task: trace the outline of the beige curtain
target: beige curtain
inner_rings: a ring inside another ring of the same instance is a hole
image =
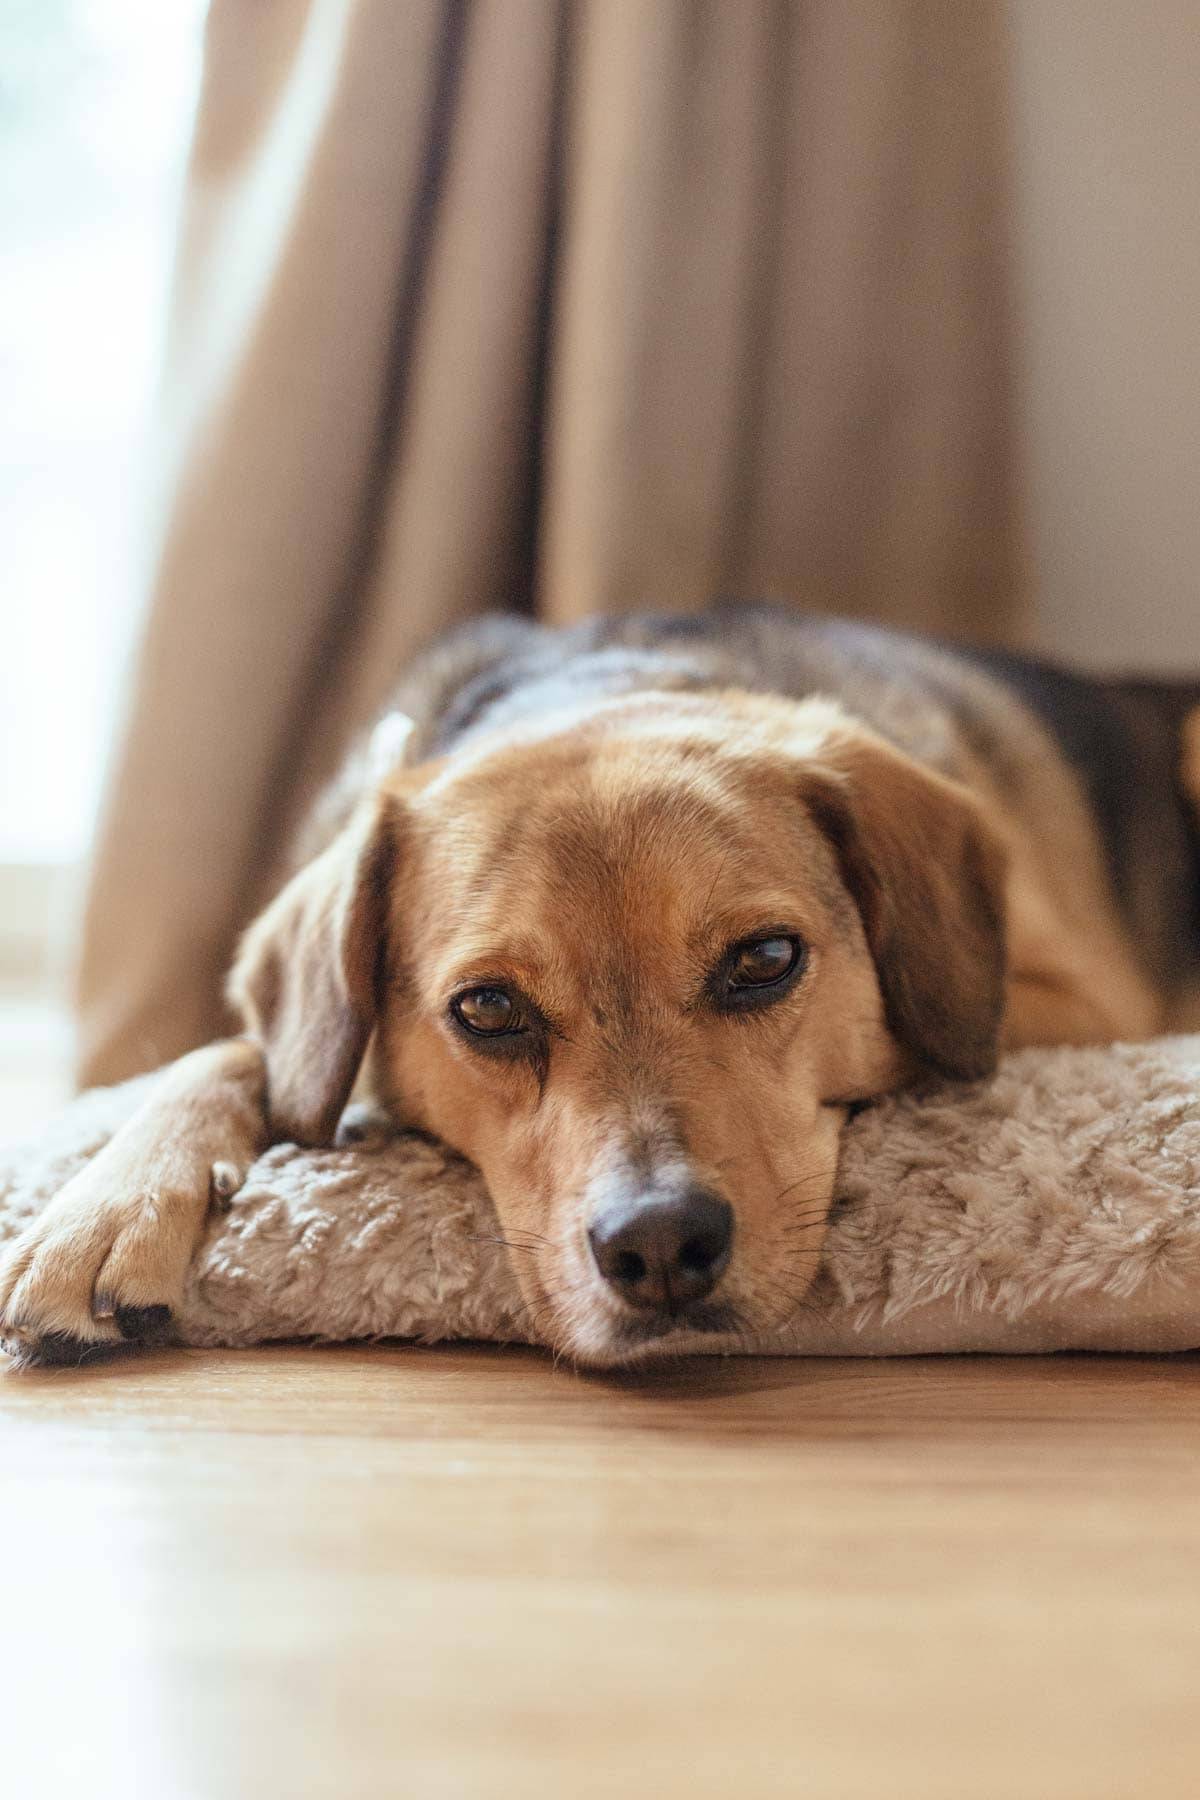
[[[178,1053],[221,1030],[220,976],[299,812],[408,654],[445,626],[488,607],[516,604],[554,621],[645,604],[689,609],[721,590],[764,594],[978,638],[1012,637],[1018,626],[1009,471],[1000,31],[991,4],[912,0],[216,0],[208,28],[205,77],[185,211],[164,397],[156,574],[128,717],[115,759],[91,870],[79,979],[83,1079],[114,1079]]]

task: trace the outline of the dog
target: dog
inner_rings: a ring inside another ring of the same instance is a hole
[[[385,722],[352,756],[301,845],[296,872],[244,936],[228,985],[243,1035],[186,1056],[161,1076],[143,1107],[16,1243],[0,1276],[0,1324],[6,1338],[46,1360],[165,1335],[213,1196],[227,1198],[269,1142],[330,1143],[352,1092],[367,1092],[397,1124],[441,1138],[482,1169],[538,1335],[580,1362],[607,1366],[784,1327],[803,1304],[821,1254],[844,1121],[872,1098],[930,1077],[979,1080],[1007,1047],[1142,1038],[1179,1022],[1200,985],[1200,687],[1090,681],[1038,663],[762,605],[721,605],[700,616],[622,618],[555,633],[518,618],[491,618],[430,652],[409,673]]]

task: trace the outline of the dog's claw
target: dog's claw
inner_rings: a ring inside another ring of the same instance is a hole
[[[335,1136],[335,1148],[364,1146],[373,1140],[384,1140],[393,1136],[395,1132],[394,1122],[382,1108],[369,1102],[355,1102],[346,1108],[339,1122]]]
[[[212,1203],[217,1209],[224,1212],[229,1210],[232,1199],[243,1185],[244,1175],[236,1165],[227,1161],[217,1161],[212,1166],[210,1180],[210,1192]]]

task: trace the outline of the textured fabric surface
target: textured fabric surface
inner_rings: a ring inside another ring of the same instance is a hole
[[[1010,485],[1001,8],[943,0],[356,0],[214,0],[173,296],[153,513],[153,588],[130,709],[96,839],[79,976],[83,1080],[112,1082],[222,1035],[221,984],[238,930],[259,909],[281,842],[413,652],[443,628],[495,606],[529,607],[553,623],[646,606],[690,610],[727,591],[771,595],[970,639],[1011,640],[1020,626]]]
[[[848,1129],[823,1268],[808,1305],[788,1330],[768,1340],[730,1344],[701,1339],[694,1347],[778,1354],[900,1354],[932,1351],[1173,1350],[1200,1347],[1200,1036],[1113,1049],[1026,1051],[1007,1059],[990,1083],[899,1097],[862,1114]],[[427,1140],[368,1133],[360,1141],[322,1152],[278,1146],[259,1159],[227,1214],[214,1216],[190,1280],[180,1331],[190,1345],[234,1345],[282,1337],[526,1338],[522,1307],[484,1187],[474,1169]],[[9,1151],[0,1165],[0,1241],[11,1235],[110,1134],[145,1090],[144,1081],[86,1094],[37,1139]]]

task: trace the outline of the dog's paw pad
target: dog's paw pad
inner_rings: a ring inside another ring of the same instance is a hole
[[[163,1345],[171,1340],[173,1329],[173,1311],[166,1303],[134,1306],[116,1305],[112,1314],[118,1330],[125,1341],[148,1345]]]

